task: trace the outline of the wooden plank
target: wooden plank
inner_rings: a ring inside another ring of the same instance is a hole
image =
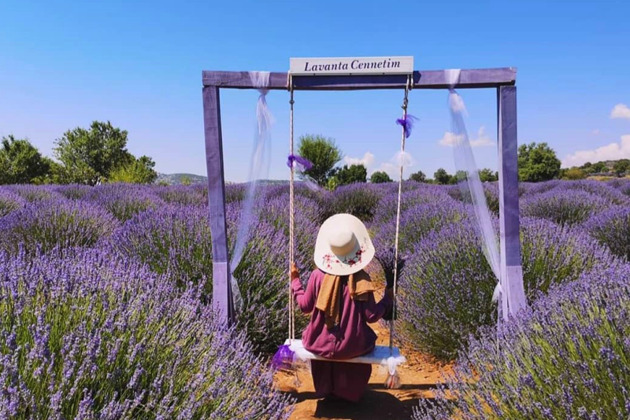
[[[524,291],[521,261],[519,203],[518,180],[517,145],[517,115],[516,86],[503,86],[498,89],[498,132],[499,154],[499,190],[501,265],[502,287],[507,306],[504,305],[504,319],[514,314],[527,305]]]
[[[212,238],[213,270],[213,307],[218,313],[219,319],[224,323],[231,324],[234,319],[234,312],[233,301],[230,284],[230,271],[228,253],[225,207],[225,189],[220,108],[219,87],[203,87],[203,94],[205,146],[208,186],[209,220]]]
[[[291,350],[295,353],[296,358],[300,360],[316,360],[351,363],[374,364],[387,364],[387,359],[390,357],[399,358],[397,363],[403,363],[407,360],[400,353],[399,349],[395,347],[392,348],[392,354],[390,354],[389,346],[375,346],[374,350],[367,354],[350,359],[346,359],[342,360],[325,358],[314,354],[305,349],[301,340],[294,339],[294,340],[287,339],[284,344],[289,345]]]
[[[295,90],[352,90],[375,89],[404,89],[407,79],[406,75],[350,75],[348,76],[294,76],[293,81]],[[496,87],[515,84],[516,68],[495,68],[493,69],[481,69],[461,70],[460,81],[456,88],[479,88]],[[203,86],[215,86],[223,88],[232,88],[249,89],[253,88],[249,72],[211,71],[202,71]],[[415,89],[443,89],[449,87],[444,70],[434,70],[432,71],[415,71],[413,75]],[[271,72],[269,89],[287,89],[288,84],[287,73]]]

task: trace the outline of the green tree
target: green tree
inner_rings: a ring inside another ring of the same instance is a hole
[[[27,139],[17,139],[12,135],[2,138],[0,150],[0,184],[43,183],[49,174],[52,162],[49,158],[43,157],[37,149]]]
[[[50,170],[49,174],[46,178],[45,183],[56,184],[67,184],[72,182],[70,177],[67,171],[63,165],[55,161],[50,160]]]
[[[99,181],[108,178],[113,170],[133,163],[135,159],[126,149],[127,141],[127,131],[112,126],[110,122],[105,122],[94,121],[91,125],[89,130],[80,127],[67,131],[62,138],[58,139],[54,150],[55,156],[64,166],[66,179],[72,182],[94,185]]]
[[[607,165],[603,162],[599,161],[601,162],[597,162],[590,167],[591,173],[600,173],[607,172],[608,170]]]
[[[311,169],[305,171],[305,175],[311,178],[321,186],[326,186],[328,182],[328,178],[334,175],[334,166],[341,160],[342,156],[341,152],[335,144],[334,140],[318,135],[306,135],[299,138],[298,154],[303,157],[309,160],[313,165]]]
[[[412,180],[418,182],[427,182],[426,177],[426,175],[420,170],[414,173],[409,176],[409,180]]]
[[[370,180],[371,183],[381,183],[392,182],[392,180],[386,172],[382,171],[376,171],[371,175]]]
[[[334,191],[339,185],[339,183],[337,177],[333,175],[328,178],[325,188],[330,191]]]
[[[437,183],[440,184],[445,185],[450,183],[452,178],[452,176],[446,172],[446,170],[442,168],[439,168],[434,174],[434,178]]]
[[[336,172],[335,176],[338,182],[338,186],[346,185],[354,183],[365,183],[367,180],[367,170],[365,166],[361,164],[349,166],[345,165]]]
[[[450,177],[449,183],[454,184],[456,184],[461,181],[466,181],[468,177],[468,173],[465,171],[461,170],[457,170],[455,174],[455,175]]]
[[[120,182],[146,184],[151,184],[157,179],[157,172],[153,169],[155,165],[154,161],[150,157],[142,156],[140,158],[136,159],[132,162],[123,165],[111,171],[108,181],[113,182]],[[188,178],[189,184],[191,180]]]
[[[590,162],[586,162],[586,163],[579,167],[579,169],[580,169],[587,174],[593,173],[593,168],[592,170],[593,164]]]
[[[518,172],[520,181],[535,182],[550,180],[555,178],[559,175],[561,163],[557,157],[555,151],[548,146],[547,143],[533,143],[521,145],[518,150]]]
[[[621,159],[616,161],[613,165],[613,172],[619,177],[623,176],[626,172],[626,171],[630,170],[630,159]]]
[[[484,168],[479,171],[479,177],[481,182],[493,182],[498,181],[498,172],[494,172],[492,171],[488,168]]]
[[[565,170],[562,176],[562,179],[571,180],[577,180],[584,179],[587,177],[587,173],[582,169],[577,167],[573,167]]]

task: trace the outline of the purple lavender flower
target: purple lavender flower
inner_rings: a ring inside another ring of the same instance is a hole
[[[578,181],[564,181],[557,187],[569,190],[576,190],[585,191],[611,201],[613,204],[618,205],[630,204],[630,198],[625,195],[620,191],[608,183],[594,180],[580,180]]]
[[[448,194],[446,189],[442,186],[427,184],[422,184],[411,181],[407,181],[403,183],[401,202],[401,215],[408,209],[422,203],[440,202],[447,203],[453,203],[454,200]],[[393,183],[370,185],[371,188],[380,193],[381,197],[374,211],[373,222],[376,224],[385,224],[396,217],[398,196],[398,185]]]
[[[400,281],[400,302],[398,306],[403,328],[403,339],[415,348],[443,360],[452,360],[464,345],[470,334],[474,334],[481,325],[492,325],[495,321],[495,307],[491,302],[493,291],[497,281],[484,256],[476,228],[468,221],[463,221],[456,224],[449,224],[436,231],[428,232],[415,246],[415,252],[407,259]]]
[[[178,205],[191,205],[202,206],[207,205],[208,201],[207,187],[204,185],[176,185],[172,186],[156,186],[152,187],[152,191],[165,202]]]
[[[245,256],[237,267],[231,267],[238,282],[242,297],[242,310],[237,315],[239,327],[246,331],[249,338],[259,352],[272,353],[276,351],[278,344],[287,339],[289,286],[288,273],[289,220],[288,197],[280,196],[267,201],[261,208],[260,218],[254,225],[251,231],[257,234],[247,242]],[[319,225],[313,218],[317,216],[316,207],[312,201],[303,197],[297,197],[295,205],[296,216],[295,243],[295,262],[300,270],[302,280],[306,281],[312,268],[312,257],[317,232]],[[296,312],[296,328],[299,332],[304,328],[308,318]]]
[[[55,187],[47,185],[40,186],[36,185],[21,184],[19,185],[11,185],[6,187],[11,191],[15,192],[29,202],[47,201],[52,200],[59,199],[63,197],[62,195],[55,191]]]
[[[334,192],[326,197],[327,199],[322,212],[323,221],[334,214],[343,213],[353,214],[364,222],[371,222],[382,195],[379,190],[367,187],[361,183],[356,183],[337,188]]]
[[[474,225],[469,219],[464,219],[456,224],[446,224],[440,229],[426,233],[412,248],[414,252],[406,259],[400,280],[400,310],[404,339],[417,349],[444,360],[452,360],[460,350],[466,348],[468,337],[477,335],[478,328],[496,323],[496,308],[491,299],[497,281],[484,257],[480,238]],[[523,275],[526,294],[531,303],[549,290],[551,286],[576,281],[583,274],[602,267],[614,266],[619,263],[606,249],[590,239],[582,230],[558,226],[546,220],[524,218],[521,231]]]
[[[38,250],[46,252],[56,247],[66,248],[71,247],[88,247],[95,246],[97,242],[111,235],[118,225],[117,221],[107,212],[99,207],[85,202],[77,201],[71,201],[64,198],[45,202],[37,202],[15,211],[0,220],[0,231],[4,232],[0,239],[0,250],[16,253],[21,246],[29,253],[33,253]]]
[[[530,182],[523,182],[519,183],[519,190],[520,194],[524,197],[541,194],[551,190],[562,184],[562,183],[566,181],[556,180],[549,180],[551,181],[537,182],[538,183]]]
[[[126,258],[146,264],[156,273],[166,275],[180,288],[186,287],[188,283],[204,285],[207,297],[211,296],[212,286],[211,278],[212,268],[212,243],[207,210],[197,206],[175,206],[171,205],[160,209],[149,209],[135,215],[113,234],[110,241],[111,248]]]
[[[522,218],[521,225],[523,274],[526,292],[530,301],[536,298],[539,293],[546,293],[552,285],[566,283],[577,280],[584,273],[600,267],[606,267],[616,264],[614,256],[604,247],[594,241],[580,229],[567,226],[561,227],[545,219]]]
[[[181,294],[169,280],[152,273],[146,266],[137,265],[104,251],[74,249],[36,257],[22,253],[13,258],[0,258],[0,273],[2,277],[0,315],[4,321],[0,326],[0,378],[6,386],[0,394],[0,418],[182,418],[257,418],[286,419],[290,414],[290,398],[274,391],[271,371],[253,353],[243,334],[216,324],[211,308],[200,302],[200,291],[192,288]],[[17,340],[15,351],[8,351],[7,338]]]
[[[122,222],[129,220],[136,214],[151,209],[163,207],[167,204],[155,195],[150,188],[143,185],[127,184],[118,183],[116,184],[109,184],[93,187],[89,194],[85,195],[85,200],[92,202],[106,209]]]
[[[521,215],[549,219],[560,225],[568,224],[570,225],[582,223],[593,214],[607,208],[611,207],[614,203],[610,199],[578,189],[572,189],[556,187],[544,193],[530,196],[520,201]]]
[[[583,275],[576,281],[553,287],[549,294],[535,302],[529,311],[524,312],[499,328],[486,329],[478,339],[473,339],[468,350],[461,353],[453,377],[447,379],[448,395],[443,387],[436,394],[436,403],[421,402],[414,412],[414,420],[445,419],[456,413],[458,419],[479,419],[479,401],[483,409],[485,418],[529,419],[534,418],[627,418],[630,414],[629,395],[626,387],[630,378],[630,366],[625,361],[630,353],[630,342],[626,338],[630,329],[630,265],[617,262],[610,266],[601,266]]]
[[[499,212],[499,192],[498,183],[494,182],[492,183],[484,183],[483,188],[486,201],[489,210],[498,216]],[[472,198],[468,189],[463,189],[458,185],[450,185],[446,187],[449,195],[455,199],[464,203],[472,203]]]
[[[243,200],[246,193],[246,189],[245,184],[227,184],[225,187],[225,197],[226,203],[239,202]]]
[[[630,206],[615,206],[606,211],[595,215],[585,222],[583,227],[587,231],[598,241],[602,244],[609,247],[612,253],[629,261],[630,261]]]
[[[438,199],[434,202],[419,204],[406,210],[401,216],[399,228],[399,241],[398,246],[399,250],[398,273],[399,278],[404,267],[404,261],[414,250],[416,246],[424,236],[448,224],[461,221],[469,218],[469,209],[464,205],[446,198],[442,198],[449,201],[447,206],[444,201]],[[385,277],[389,282],[393,281],[394,271],[396,226],[395,219],[391,219],[382,224],[373,223],[371,229],[373,236],[373,240],[376,251],[375,257],[379,262],[384,272]]]
[[[92,186],[79,184],[70,184],[68,185],[57,185],[53,186],[53,190],[59,193],[65,197],[69,199],[83,199],[87,195],[92,192],[93,188]]]
[[[26,205],[26,200],[19,195],[11,191],[5,187],[0,187],[0,217],[4,216],[10,213],[15,210],[22,208]]]

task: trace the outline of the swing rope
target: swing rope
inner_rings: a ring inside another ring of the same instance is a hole
[[[403,174],[403,162],[405,150],[405,142],[407,135],[406,125],[402,124],[401,147],[398,190],[395,236],[395,241],[394,248],[395,252],[394,259],[393,284],[393,301],[392,316],[389,322],[390,324],[389,351],[391,356],[393,353],[394,319],[396,318],[397,304],[396,298],[397,292],[398,266],[399,240],[400,215],[401,211],[402,188]],[[402,107],[403,113],[402,120],[407,121],[408,94],[411,88],[412,77],[408,75]]]
[[[294,175],[294,161],[290,161],[290,185],[289,194],[290,198],[289,213],[289,300],[289,337],[291,340],[295,339],[295,318],[294,301],[292,295],[291,280],[291,272],[294,261]],[[289,81],[290,101],[289,142],[290,156],[294,156],[294,96],[292,76],[289,74]]]

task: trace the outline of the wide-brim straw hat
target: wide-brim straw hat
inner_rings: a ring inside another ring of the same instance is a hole
[[[326,273],[341,276],[353,274],[365,268],[371,261],[376,253],[367,229],[360,219],[350,214],[336,214],[327,219],[321,226],[317,237],[314,254],[314,261],[317,267]]]

